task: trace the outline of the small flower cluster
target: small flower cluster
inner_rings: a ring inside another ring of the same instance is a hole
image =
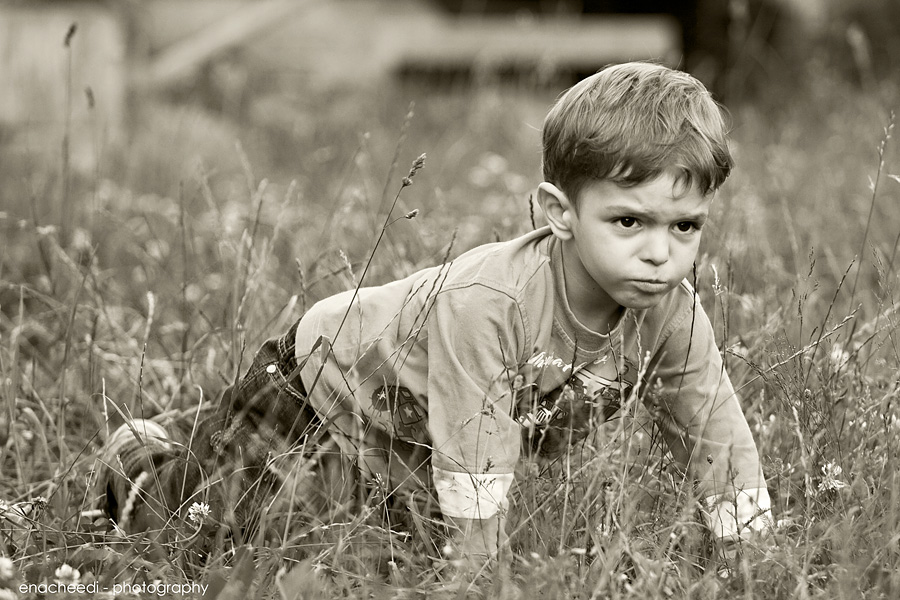
[[[202,525],[209,516],[211,511],[209,504],[202,502],[194,502],[188,510],[187,518],[198,525]]]
[[[55,570],[55,578],[58,583],[64,585],[77,584],[81,578],[81,574],[78,569],[76,569],[67,564],[63,564]]]
[[[850,360],[850,355],[840,344],[834,344],[829,355],[829,359],[835,369],[839,370],[845,366]]]
[[[17,597],[14,590],[15,576],[15,568],[12,560],[4,556],[0,556],[0,600],[16,600]]]
[[[818,486],[819,493],[826,491],[836,491],[847,486],[847,483],[839,479],[842,474],[842,468],[829,461],[821,468],[823,476]]]

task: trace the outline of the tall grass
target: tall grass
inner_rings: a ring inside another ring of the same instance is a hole
[[[897,106],[898,90],[860,91],[821,72],[802,88],[772,90],[770,100],[732,107],[737,170],[718,197],[698,263],[699,289],[759,445],[779,524],[769,537],[749,542],[737,571],[724,578],[717,575],[711,545],[698,525],[694,496],[663,449],[642,405],[631,405],[589,440],[573,459],[543,469],[523,464],[513,497],[512,556],[509,566],[469,588],[445,582],[431,564],[440,549],[431,523],[412,516],[389,528],[379,519],[381,498],[348,522],[282,529],[280,545],[234,548],[200,562],[187,542],[154,548],[138,536],[123,536],[86,516],[93,454],[123,414],[161,418],[208,403],[243,371],[261,341],[282,331],[315,300],[359,285],[388,281],[482,243],[530,230],[529,191],[539,180],[539,126],[555,92],[489,87],[428,91],[409,88],[362,97],[351,93],[315,94],[293,103],[274,95],[247,107],[242,121],[228,120],[194,104],[139,103],[128,142],[85,173],[60,164],[11,143],[0,150],[0,447],[0,548],[13,564],[12,573],[0,566],[0,587],[75,577],[64,565],[79,569],[81,582],[205,582],[212,597],[462,597],[477,590],[490,597],[671,598],[892,598],[900,594],[900,423],[895,261],[900,224],[896,219],[898,155],[887,106]],[[429,162],[397,197],[407,165],[425,151]],[[71,201],[66,223],[54,221],[61,188]],[[416,219],[395,219],[418,209]]]

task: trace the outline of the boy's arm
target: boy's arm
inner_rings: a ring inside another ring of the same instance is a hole
[[[750,532],[768,529],[771,525],[771,504],[756,445],[736,394],[725,370],[714,337],[713,326],[697,300],[694,312],[681,319],[656,353],[657,358],[648,370],[648,384],[647,403],[674,457],[688,472],[689,477],[698,483],[704,503],[704,514],[707,524],[715,535],[725,543],[735,543]]]
[[[459,289],[440,292],[428,317],[428,400],[429,430],[433,443],[432,462],[434,483],[442,513],[450,521],[452,542],[455,552],[472,557],[489,557],[495,555],[503,536],[503,518],[507,505],[507,499],[520,449],[520,430],[512,415],[513,405],[512,381],[524,334],[524,324],[517,303],[507,295],[478,285],[474,285]]]

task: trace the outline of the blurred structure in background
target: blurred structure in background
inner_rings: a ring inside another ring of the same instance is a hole
[[[576,3],[564,1],[341,0],[82,0],[74,1],[0,0],[0,134],[33,148],[59,152],[61,138],[76,170],[90,170],[99,151],[123,137],[129,97],[200,90],[208,103],[234,115],[250,93],[267,93],[273,88],[300,90],[333,86],[369,86],[395,75],[466,73],[491,77],[500,73],[532,74],[537,80],[549,80],[562,71],[590,72],[609,62],[648,58],[676,65],[682,63],[683,16],[646,11],[641,14],[621,14],[617,3]],[[682,0],[673,4],[688,5],[698,0]]]
[[[900,23],[900,1],[868,0],[865,5],[847,0],[452,0],[0,0],[0,139],[26,139],[32,147],[44,145],[57,149],[64,133],[93,145],[88,153],[73,147],[73,166],[120,139],[128,119],[128,99],[157,95],[202,97],[205,104],[237,116],[251,95],[332,87],[363,88],[395,77],[424,78],[429,82],[515,78],[539,85],[564,85],[613,61],[652,59],[693,72],[719,94],[739,98],[752,89],[754,81],[782,70],[802,69],[806,55],[830,56],[836,65],[863,83],[900,69],[897,28]]]
[[[113,140],[119,138],[125,119],[127,90],[129,86],[127,60],[128,52],[125,31],[120,16],[100,2],[0,2],[0,141],[9,141],[38,150],[59,153],[63,142],[71,156],[78,157],[86,164],[73,166],[89,168],[93,163],[94,143],[100,140]],[[74,147],[68,148],[70,140],[74,140]]]
[[[566,0],[513,0],[296,0],[156,0],[142,5],[141,26],[151,63],[142,83],[153,87],[170,85],[195,75],[208,60],[234,58],[236,52],[248,67],[307,86],[366,85],[383,81],[388,76],[444,75],[463,74],[488,77],[512,72],[550,78],[562,70],[593,71],[606,63],[647,58],[677,65],[682,57],[682,29],[677,16],[660,10],[626,14],[614,10],[591,13],[583,3]],[[672,4],[694,3],[698,0],[680,0]]]

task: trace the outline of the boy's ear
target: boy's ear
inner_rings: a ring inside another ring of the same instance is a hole
[[[572,238],[572,220],[575,214],[573,205],[566,194],[552,183],[542,182],[538,187],[537,196],[538,202],[544,215],[547,220],[554,235],[561,240],[566,240]]]

